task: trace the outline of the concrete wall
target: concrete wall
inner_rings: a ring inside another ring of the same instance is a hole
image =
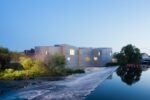
[[[47,46],[37,46],[39,47],[35,47],[35,55],[36,59],[43,61],[47,63],[48,62],[48,58],[52,55],[57,54],[62,54],[61,51],[62,53],[61,47],[57,47]]]
[[[105,66],[105,64],[112,61],[112,49],[110,48],[79,48],[74,46],[63,44],[62,45],[50,46],[41,46],[35,47],[35,55],[36,59],[41,60],[45,62],[47,62],[49,57],[52,55],[56,54],[60,54],[65,56],[67,63],[66,67],[73,67],[86,66],[84,67],[89,66]]]
[[[110,48],[97,48],[94,50],[100,51],[100,56],[98,56],[98,60],[96,64],[95,62],[95,66],[105,66],[107,63],[112,62],[112,49]]]
[[[61,45],[63,53],[61,54],[65,55],[67,63],[66,67],[67,66],[68,67],[72,67],[76,66],[77,68],[78,64],[78,59],[79,61],[78,56],[78,48],[73,46],[64,44],[65,45]]]
[[[79,48],[79,66],[87,66],[87,67],[89,66],[93,66],[93,59],[92,50],[94,49],[90,48]]]

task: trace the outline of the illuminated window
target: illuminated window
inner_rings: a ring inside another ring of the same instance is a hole
[[[98,52],[98,56],[102,55],[100,54],[102,53]]]
[[[45,55],[49,54],[47,53],[49,52],[45,51]]]
[[[98,57],[94,57],[94,61],[97,61],[98,59]]]
[[[68,56],[67,61],[70,61],[72,59],[69,57]]]
[[[88,62],[91,60],[89,59],[91,58],[87,57],[84,59]]]
[[[70,55],[75,55],[75,50],[74,49],[70,49]]]

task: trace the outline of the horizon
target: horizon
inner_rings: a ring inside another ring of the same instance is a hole
[[[78,0],[74,1],[64,0],[47,0],[43,1],[37,0],[27,0],[21,1],[17,0],[13,1],[9,0],[0,0],[0,14],[1,12],[0,20],[0,24],[1,28],[0,33],[0,46],[6,47],[14,51],[24,51],[22,50],[33,48],[40,45],[47,46],[52,46],[56,44],[68,44],[79,47],[109,47],[113,49],[113,52],[119,52],[122,47],[128,44],[132,44],[141,50],[142,53],[146,53],[150,54],[150,46],[147,44],[150,44],[149,38],[150,34],[149,25],[150,27],[150,5],[149,7],[150,1],[148,0],[115,0],[111,1],[111,0],[102,1],[102,0],[97,1],[97,0],[92,1],[88,0],[81,0],[83,1]]]

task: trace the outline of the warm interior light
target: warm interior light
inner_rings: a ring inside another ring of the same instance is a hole
[[[70,55],[75,55],[75,50],[74,49],[70,49]]]
[[[90,57],[86,57],[85,59],[88,63],[90,61]]]
[[[94,57],[94,61],[97,61],[98,59],[98,57]]]
[[[47,53],[49,52],[45,51],[45,55],[49,54]]]

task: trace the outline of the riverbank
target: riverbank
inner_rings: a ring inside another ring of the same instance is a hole
[[[5,70],[0,72],[0,80],[21,80],[34,79],[38,77],[58,77],[65,76],[78,73],[84,73],[84,69],[75,69],[63,67],[61,68],[62,67],[57,67],[49,68],[43,67],[42,69],[42,67],[37,69],[21,70],[5,69]]]

